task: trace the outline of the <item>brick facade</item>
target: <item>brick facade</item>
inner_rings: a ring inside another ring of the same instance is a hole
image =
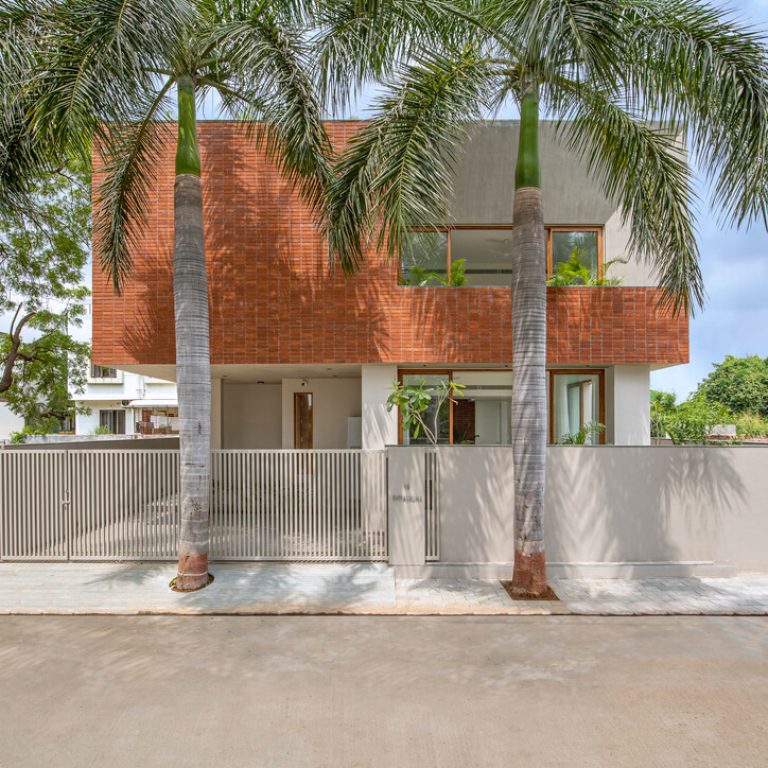
[[[371,255],[359,274],[349,277],[329,269],[324,245],[312,218],[293,190],[235,122],[200,123],[210,298],[211,350],[213,364],[427,363],[448,364],[491,364],[511,361],[511,299],[507,288],[410,288],[397,285],[397,266],[378,254]],[[157,181],[147,202],[147,223],[138,237],[132,272],[122,295],[118,297],[95,265],[93,284],[93,361],[110,366],[171,364],[175,361],[172,285],[174,135],[170,131],[168,146],[157,166]],[[552,364],[672,364],[688,362],[688,318],[674,318],[657,308],[659,293],[655,288],[548,288],[548,359]],[[355,128],[355,122],[331,124],[334,140],[343,141]]]

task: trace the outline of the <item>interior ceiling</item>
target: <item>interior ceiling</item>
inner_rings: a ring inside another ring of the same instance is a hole
[[[253,365],[212,365],[212,377],[221,379],[227,383],[280,383],[282,379],[323,378],[359,378],[361,374],[361,365],[269,365],[265,366]],[[175,366],[156,365],[146,366],[126,366],[122,369],[135,373],[175,382]]]
[[[255,383],[261,381],[265,383],[278,383],[285,378],[360,378],[362,367],[358,364],[340,365],[212,365],[212,374],[214,378],[220,378],[228,383]],[[466,364],[462,365],[430,363],[400,363],[399,368],[414,370],[447,370],[471,369],[479,370],[510,369],[512,364]],[[148,365],[146,366],[123,366],[121,370],[175,382],[175,365]],[[547,367],[576,368],[604,368],[609,366],[574,364]],[[668,366],[657,365],[650,366],[651,370],[657,370]]]

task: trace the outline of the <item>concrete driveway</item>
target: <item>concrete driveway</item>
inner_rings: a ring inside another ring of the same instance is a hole
[[[159,766],[266,767],[391,767],[552,766],[622,768],[626,766],[764,768],[768,751],[768,619],[755,617],[238,617],[0,616],[0,764],[1,768]]]

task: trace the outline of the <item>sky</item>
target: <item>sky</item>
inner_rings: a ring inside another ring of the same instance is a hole
[[[712,369],[713,364],[719,362],[727,355],[742,356],[755,354],[768,358],[768,235],[762,225],[755,226],[749,231],[726,228],[719,225],[717,212],[704,205],[698,216],[698,232],[701,255],[701,263],[707,297],[703,310],[698,311],[690,324],[690,364],[653,372],[652,387],[674,392],[681,399],[688,395]],[[768,0],[737,0],[733,2],[716,2],[721,6],[734,10],[740,19],[768,32]],[[700,184],[698,196],[707,198]]]

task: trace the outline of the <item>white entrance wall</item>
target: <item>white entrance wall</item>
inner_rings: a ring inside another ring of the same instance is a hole
[[[606,395],[607,441],[612,444],[623,446],[639,446],[650,445],[651,440],[650,425],[650,367],[639,365],[618,365],[606,370]]]
[[[250,383],[232,383],[224,381],[222,385],[221,403],[222,423],[222,447],[226,449],[276,449],[282,446],[281,385],[277,383],[264,384]]]
[[[313,396],[313,448],[318,449],[339,449],[347,447],[349,417],[359,418],[361,414],[361,378],[309,378],[305,379],[282,379],[282,448],[294,448],[294,392],[311,392]]]
[[[361,386],[362,406],[362,449],[367,450],[379,450],[388,445],[398,445],[398,419],[397,410],[387,411],[386,402],[398,377],[398,369],[396,365],[363,365]]]

